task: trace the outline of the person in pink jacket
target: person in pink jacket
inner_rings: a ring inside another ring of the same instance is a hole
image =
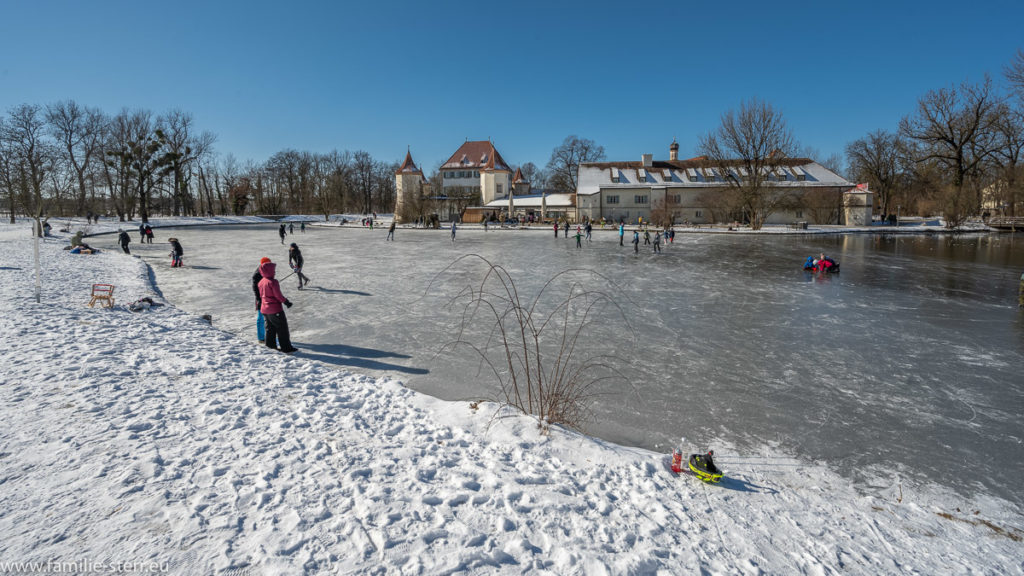
[[[277,265],[270,261],[260,264],[259,271],[263,278],[258,284],[261,303],[260,310],[264,317],[266,325],[265,343],[267,347],[278,349],[278,341],[280,351],[289,354],[293,353],[298,350],[292,346],[286,317],[282,305],[289,308],[293,305],[282,293],[278,281],[274,278]]]

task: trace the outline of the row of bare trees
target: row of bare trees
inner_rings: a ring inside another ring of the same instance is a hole
[[[318,153],[283,150],[262,163],[249,162],[243,166],[230,154],[219,158],[212,149],[216,139],[212,133],[198,130],[191,114],[176,109],[158,116],[144,110],[124,110],[113,116],[70,100],[44,106],[32,104],[17,105],[0,117],[0,200],[12,223],[19,213],[40,220],[47,217],[110,215],[124,221],[139,218],[145,223],[153,213],[181,216],[231,214],[329,213],[389,211],[394,204],[394,164],[375,160],[366,151]]]
[[[201,163],[210,155],[215,138],[209,132],[197,132],[191,115],[176,109],[156,118],[148,111],[122,111],[112,117],[95,108],[83,107],[73,101],[64,101],[45,106],[26,104],[16,106],[0,117],[0,191],[12,223],[17,214],[26,214],[38,220],[46,216],[84,215],[106,213],[115,214],[122,220],[135,218],[136,213],[146,222],[153,207],[155,193],[159,190],[161,210],[178,215],[195,214],[197,207],[192,180]]]
[[[878,198],[883,215],[893,214],[897,206],[908,212],[942,212],[949,227],[959,227],[968,218],[984,214],[1015,216],[1024,214],[1024,52],[1020,49],[1004,71],[1007,89],[1001,91],[988,75],[979,83],[967,82],[928,92],[920,98],[913,113],[903,118],[895,131],[877,130],[849,144],[846,149],[850,178],[869,183]]]

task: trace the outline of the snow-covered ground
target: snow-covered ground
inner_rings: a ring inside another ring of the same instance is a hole
[[[912,492],[866,496],[825,467],[763,453],[718,455],[728,478],[716,487],[670,473],[666,454],[626,448],[556,429],[542,436],[531,419],[504,413],[497,405],[439,401],[404,388],[399,382],[339,372],[310,360],[282,355],[238,338],[168,304],[133,314],[124,305],[143,296],[157,297],[147,268],[139,259],[111,251],[96,255],[72,255],[62,250],[65,238],[42,243],[43,302],[33,299],[32,244],[26,223],[0,230],[0,303],[7,344],[0,352],[0,573],[12,570],[11,562],[155,562],[172,574],[424,573],[430,574],[495,573],[579,574],[796,573],[1024,573],[1024,521],[1019,511],[983,499],[922,504]],[[96,281],[117,285],[115,309],[87,308],[89,286]]]

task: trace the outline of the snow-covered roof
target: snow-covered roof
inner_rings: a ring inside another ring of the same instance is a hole
[[[441,166],[441,170],[455,169],[486,170],[503,170],[510,171],[510,168],[490,141],[467,141]]]
[[[676,188],[720,187],[727,185],[720,170],[702,157],[686,160],[654,161],[650,167],[645,168],[640,161],[585,163],[580,165],[577,192],[584,195],[596,194],[602,189],[670,186]],[[855,185],[813,160],[805,158],[784,160],[776,169],[763,168],[761,172],[766,174],[770,171],[776,175],[783,175],[786,179],[770,180],[771,187],[795,187],[851,186]],[[748,175],[748,170],[737,161],[728,167],[731,174],[741,179]],[[671,178],[674,169],[679,177],[685,174],[686,178]],[[616,176],[618,181],[612,181]]]
[[[539,194],[519,195],[513,196],[512,202],[514,207],[519,208],[540,208],[542,205],[542,196],[544,205],[548,208],[560,208],[573,206],[572,195],[563,193],[556,193],[552,194]],[[507,196],[496,200],[485,205],[485,207],[492,208],[507,208],[509,200]]]

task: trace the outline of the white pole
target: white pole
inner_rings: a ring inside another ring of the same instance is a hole
[[[41,284],[40,261],[39,245],[38,220],[33,227],[34,231],[34,249],[35,271],[35,298],[37,303],[40,303],[41,299]]]

